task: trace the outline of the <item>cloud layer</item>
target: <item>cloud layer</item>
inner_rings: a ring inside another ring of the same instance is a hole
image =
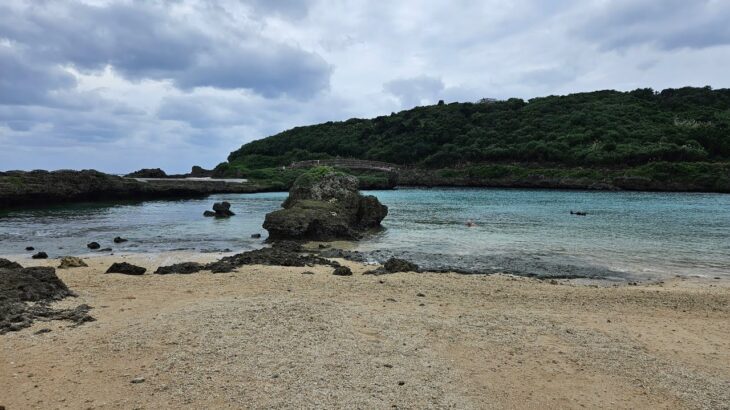
[[[172,172],[184,171],[194,164],[213,166],[241,144],[297,125],[378,115],[437,101],[471,101],[486,97],[523,97],[611,88],[699,86],[729,87],[730,79],[724,69],[730,64],[730,3],[720,0],[682,1],[678,0],[502,1],[404,1],[387,5],[360,0],[318,1],[98,0],[38,1],[9,0],[0,5],[0,169],[67,168],[96,168],[110,172],[125,172],[142,167],[163,167]]]

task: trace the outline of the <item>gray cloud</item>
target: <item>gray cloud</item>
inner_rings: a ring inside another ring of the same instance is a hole
[[[439,78],[427,76],[420,76],[418,77],[392,80],[384,84],[384,89],[399,99],[402,107],[406,108],[410,108],[415,106],[431,104],[438,100],[445,87],[443,81]]]
[[[326,1],[322,0],[90,0],[44,1],[6,0],[0,3],[0,163],[3,168],[98,168],[105,171],[124,172],[143,167],[162,167],[171,172],[187,171],[192,164],[213,166],[242,144],[298,125],[375,116],[438,101],[475,101],[481,98],[531,97],[610,88],[625,90],[642,87],[730,86],[725,67],[730,66],[730,2],[719,0],[642,0],[480,1],[406,0],[384,4],[363,0]]]
[[[269,96],[287,94],[305,99],[328,87],[331,68],[320,56],[290,45],[276,42],[261,36],[254,25],[243,31],[215,34],[186,20],[174,17],[170,4],[154,4],[150,2],[114,3],[104,7],[71,2],[67,3],[40,3],[24,7],[0,6],[0,36],[15,42],[31,54],[35,62],[46,64],[67,64],[83,71],[98,71],[109,65],[123,76],[132,80],[151,79],[170,79],[182,88],[207,87],[230,89],[249,89]]]
[[[727,23],[730,16],[730,3],[725,1],[705,0],[690,1],[680,0],[620,0],[603,3],[600,7],[590,8],[581,18],[586,21],[576,29],[575,33],[598,44],[603,50],[620,49],[647,44],[666,50],[673,50],[681,48],[703,48],[730,44],[730,27]]]

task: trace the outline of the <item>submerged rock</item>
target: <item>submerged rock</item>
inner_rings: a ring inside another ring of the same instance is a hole
[[[113,239],[113,242],[117,244],[126,242],[129,240],[127,239],[122,238],[118,236]]]
[[[205,210],[203,214],[204,217],[214,217],[216,216],[215,212],[209,210]]]
[[[91,242],[87,244],[87,246],[88,248],[94,250],[98,249],[101,247],[99,243],[97,242]]]
[[[71,256],[66,256],[61,259],[60,264],[58,268],[63,269],[81,267],[85,267],[89,266],[80,258]]]
[[[214,213],[215,211],[215,217],[220,218],[225,218],[236,215],[230,210],[231,204],[228,202],[224,201],[222,202],[214,203],[213,208]]]
[[[47,253],[42,251],[32,255],[32,259],[47,259],[48,257]]]
[[[345,239],[358,239],[366,229],[379,227],[382,220],[387,214],[387,207],[383,205],[373,196],[364,196],[358,193],[358,178],[325,169],[314,169],[300,176],[293,185],[286,200],[282,204],[283,209],[267,214],[263,227],[268,230],[270,239],[324,240]]]
[[[110,267],[105,273],[117,273],[129,275],[142,275],[146,272],[146,268],[141,267],[125,262],[119,263],[113,263]]]
[[[168,266],[162,266],[158,267],[154,273],[163,275],[168,274],[190,274],[198,272],[205,269],[205,265],[195,262],[184,262],[182,263],[175,264]]]

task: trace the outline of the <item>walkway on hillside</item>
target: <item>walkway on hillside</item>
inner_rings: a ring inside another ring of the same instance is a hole
[[[329,166],[339,168],[385,171],[394,171],[398,169],[398,165],[390,163],[375,161],[371,161],[356,159],[328,159],[326,160],[311,160],[294,162],[288,167],[293,168],[306,168],[320,166]]]

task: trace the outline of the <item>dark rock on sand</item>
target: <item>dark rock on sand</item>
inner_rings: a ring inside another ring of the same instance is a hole
[[[91,242],[87,244],[87,246],[88,248],[94,250],[99,249],[101,247],[99,243],[95,242]]]
[[[133,265],[126,262],[119,263],[113,263],[110,267],[105,273],[117,273],[129,275],[142,275],[146,272],[145,268]]]
[[[22,266],[16,262],[11,261],[3,258],[0,258],[0,269],[22,269]]]
[[[58,268],[61,269],[74,268],[81,267],[85,267],[89,266],[80,258],[71,256],[66,256],[61,259],[60,264]]]
[[[353,274],[350,268],[349,268],[345,266],[339,266],[334,270],[332,274],[338,276],[352,276]]]
[[[281,242],[269,248],[264,248],[245,252],[223,258],[218,261],[206,265],[206,269],[208,269],[215,273],[221,273],[230,272],[241,266],[248,265],[292,266],[296,266],[301,267],[318,265],[339,266],[339,264],[317,256],[304,254],[299,253],[301,245],[289,242]]]
[[[419,272],[419,266],[414,263],[401,259],[395,258],[389,258],[385,263],[383,267],[388,273],[403,272]]]
[[[184,262],[182,263],[175,264],[168,266],[161,266],[153,273],[162,275],[169,274],[190,274],[198,272],[206,268],[205,266],[199,263],[193,262]]]
[[[82,305],[74,309],[55,310],[48,307],[49,302],[76,295],[55,275],[55,269],[48,267],[34,267],[32,268],[0,268],[0,334],[21,329],[30,326],[35,319],[40,318],[45,320],[58,319],[71,320],[78,324],[95,320],[87,314],[91,307]]]
[[[282,204],[283,209],[267,214],[263,227],[269,231],[269,239],[323,240],[346,239],[358,239],[367,229],[379,227],[382,220],[387,214],[387,207],[383,205],[374,196],[364,196],[358,193],[358,181],[355,177],[335,172],[322,173],[314,170],[299,176],[290,190],[288,198]]]
[[[32,259],[47,259],[48,257],[47,253],[42,251],[32,255]]]
[[[215,212],[209,210],[205,210],[203,214],[204,217],[214,217],[216,216]]]
[[[129,240],[119,237],[115,237],[113,240],[113,242],[117,244],[126,242]]]

